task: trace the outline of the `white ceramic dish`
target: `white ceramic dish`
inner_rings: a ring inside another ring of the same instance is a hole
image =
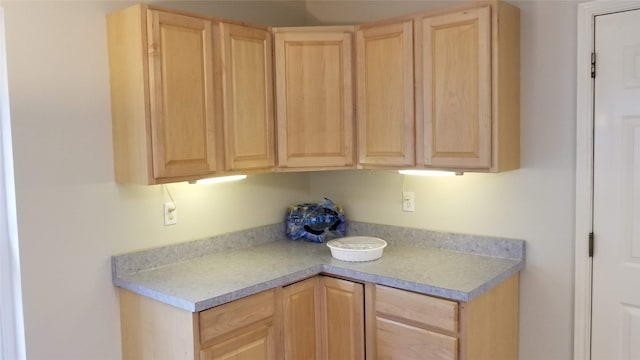
[[[349,237],[344,237],[328,241],[327,244],[331,251],[332,257],[343,261],[358,262],[372,261],[381,257],[383,253],[383,249],[388,245],[385,240],[373,237],[365,236],[353,236]]]

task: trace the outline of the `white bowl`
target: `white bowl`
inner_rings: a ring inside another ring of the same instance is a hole
[[[387,245],[386,241],[378,238],[366,236],[353,236],[349,237],[344,237],[328,241],[326,245],[330,248],[332,257],[340,260],[354,262],[362,262],[375,260],[381,257],[384,249]]]

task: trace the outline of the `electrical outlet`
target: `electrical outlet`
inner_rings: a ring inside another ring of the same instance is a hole
[[[402,208],[404,212],[414,212],[415,210],[415,193],[413,192],[403,192],[403,197]]]
[[[177,222],[177,210],[176,206],[174,202],[165,202],[163,206],[164,212],[164,224],[165,226],[170,225],[175,225]]]

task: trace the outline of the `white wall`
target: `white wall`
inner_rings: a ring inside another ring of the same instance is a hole
[[[343,204],[348,219],[447,231],[519,238],[527,241],[527,264],[521,278],[520,360],[566,360],[572,357],[573,325],[573,261],[575,169],[575,104],[576,2],[540,0],[516,2],[521,11],[521,154],[522,166],[520,170],[499,174],[472,174],[451,178],[406,178],[405,189],[416,193],[416,213],[401,213],[402,176],[393,172],[352,172],[316,173],[311,178],[312,198],[317,199],[325,195]],[[398,14],[405,7],[415,9],[418,5],[414,2],[365,2],[335,3],[313,2],[308,5],[308,16],[321,22],[335,17],[342,22],[375,20],[387,10],[390,15]]]
[[[190,240],[282,221],[286,206],[309,199],[308,176],[304,174],[270,175],[250,178],[242,182],[216,185],[171,184],[169,188],[178,206],[178,225],[166,227],[162,223],[162,204],[168,197],[161,186],[127,186],[114,184],[108,75],[105,14],[126,6],[124,2],[5,2],[7,45],[12,118],[27,353],[29,360],[112,360],[120,358],[119,310],[115,290],[111,283],[110,256],[119,253]],[[227,4],[221,12],[235,12],[235,8]],[[271,16],[277,20],[280,15],[261,11],[262,16]],[[295,9],[290,3],[275,8]],[[201,5],[184,3],[193,7]]]
[[[200,188],[183,184],[168,185],[178,205],[178,226],[163,227],[160,206],[168,197],[161,186],[125,186],[113,184],[105,14],[127,5],[123,2],[67,1],[5,1],[7,43],[26,330],[28,357],[33,360],[118,359],[120,348],[117,298],[110,279],[109,257],[113,254],[184,241],[281,221],[286,205],[327,195],[344,204],[350,219],[450,231],[522,238],[528,241],[528,265],[522,276],[521,327],[521,359],[570,359],[572,335],[573,241],[575,90],[575,1],[518,1],[522,11],[522,170],[495,175],[469,174],[454,179],[407,179],[405,187],[417,193],[416,213],[400,213],[401,177],[393,172],[342,172],[268,175],[249,178],[246,182]],[[432,5],[418,2],[307,2],[194,2],[176,1],[167,5],[274,25],[291,25],[305,23],[362,21],[421,10]]]

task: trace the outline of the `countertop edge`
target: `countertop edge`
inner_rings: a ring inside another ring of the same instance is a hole
[[[197,304],[179,297],[167,294],[139,284],[119,278],[114,278],[113,282],[115,286],[149,298],[175,307],[184,310],[191,312],[197,312],[196,305]]]
[[[174,295],[168,294],[116,277],[113,281],[114,285],[141,295],[190,312],[199,312],[264,291],[294,283],[308,278],[322,274],[330,276],[342,277],[354,280],[392,287],[425,295],[434,296],[456,301],[468,302],[486,292],[523,269],[525,260],[520,260],[511,267],[480,286],[468,292],[450,289],[394,278],[343,268],[339,266],[323,263],[317,264],[301,270],[263,282],[201,301],[191,301]]]

